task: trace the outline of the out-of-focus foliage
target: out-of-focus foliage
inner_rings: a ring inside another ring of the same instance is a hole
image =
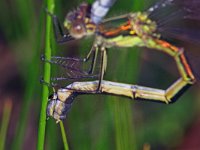
[[[169,105],[159,104],[150,102],[130,101],[124,98],[105,95],[99,95],[79,96],[75,101],[64,123],[70,149],[79,150],[87,150],[91,149],[100,150],[105,149],[136,150],[143,149],[143,145],[150,145],[152,150],[169,149],[186,150],[186,148],[200,149],[199,142],[194,142],[200,137],[199,118],[199,100],[198,86],[195,85],[181,97],[175,104]],[[40,56],[43,52],[44,44],[45,19],[44,2],[27,0],[4,0],[0,2],[0,54],[1,58],[0,67],[0,97],[1,101],[0,110],[0,127],[4,125],[3,116],[4,104],[8,99],[12,101],[12,106],[11,114],[5,137],[5,149],[36,149],[38,126],[38,122],[41,100],[41,86],[39,81],[42,70],[43,64],[40,60]],[[113,48],[108,50],[108,66],[105,78],[107,80],[115,81],[133,84],[140,84],[154,87],[165,88],[171,84],[177,77],[177,72],[174,64],[171,59],[164,55],[153,51],[136,48],[125,49]],[[72,56],[82,57],[86,55],[92,44],[93,39],[82,39],[84,40],[72,42],[62,45],[52,44],[52,47],[54,55]],[[151,1],[131,0],[117,0],[115,5],[112,8],[108,16],[113,16],[137,10],[144,10],[155,3]],[[62,139],[59,125],[52,119],[48,119],[47,123],[45,148],[49,150],[58,149],[63,149]],[[56,1],[55,12],[59,17],[62,22],[66,13],[78,6],[83,1],[68,1],[60,0]],[[186,48],[186,50],[193,51],[196,58],[198,54],[197,45],[189,42],[170,41]],[[52,38],[52,42],[56,41]]]

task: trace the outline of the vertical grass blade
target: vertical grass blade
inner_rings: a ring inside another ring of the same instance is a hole
[[[25,75],[24,74],[26,81],[25,88],[23,97],[23,101],[20,112],[20,116],[18,122],[16,122],[16,130],[15,137],[12,143],[11,148],[12,149],[22,149],[22,145],[24,144],[24,139],[26,132],[27,127],[27,123],[29,120],[30,111],[31,105],[33,101],[34,94],[37,93],[39,94],[41,92],[36,87],[40,86],[38,79],[39,73],[39,64],[38,62],[39,50],[41,46],[41,39],[42,27],[44,15],[41,15],[41,16],[38,22],[35,17],[31,19],[36,21],[33,22],[36,23],[32,26],[36,26],[36,30],[35,28],[31,30],[31,33],[29,33],[31,37],[31,41],[29,45],[31,47],[30,51],[32,52],[32,56],[29,62],[26,62],[26,65],[24,65],[24,68],[26,68],[26,73],[24,73]],[[35,38],[36,36],[37,38],[37,39]],[[44,13],[39,13],[42,14]]]
[[[4,148],[6,140],[6,136],[9,123],[11,111],[12,109],[12,101],[9,99],[8,98],[5,102],[3,110],[3,114],[1,127],[0,132],[0,150],[4,150],[6,148]]]
[[[39,124],[38,137],[37,150],[43,150],[44,148],[45,135],[46,123],[46,109],[49,92],[48,87],[45,85],[43,85],[42,94],[42,100],[40,116]],[[45,43],[45,48],[44,55],[46,59],[50,59],[51,57],[51,35],[52,21],[50,16],[48,14],[46,17],[46,26]],[[50,64],[48,63],[44,63],[44,74],[43,78],[45,82],[50,82],[50,72],[51,74]],[[47,0],[46,2],[48,11],[49,11],[52,13],[53,13],[54,7],[54,0]]]
[[[66,133],[64,127],[63,123],[64,122],[60,121],[60,125],[62,137],[63,141],[64,147],[65,150],[69,150],[69,146],[68,145]]]

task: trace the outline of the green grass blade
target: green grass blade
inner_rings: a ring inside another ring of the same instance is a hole
[[[65,150],[69,150],[68,141],[67,143],[67,138],[64,126],[62,121],[60,121],[60,125],[62,137],[63,141],[64,147]]]
[[[42,94],[42,100],[40,116],[39,127],[38,133],[38,137],[37,150],[43,150],[44,148],[45,135],[46,121],[46,109],[49,92],[49,90],[47,86],[45,85],[43,85]],[[46,59],[50,59],[51,57],[51,35],[52,21],[50,16],[48,15],[47,14],[46,21],[46,25],[45,46],[45,50],[44,54]],[[51,74],[50,64],[48,63],[44,63],[44,75],[43,77],[45,82],[49,82],[50,80],[50,72]],[[51,12],[53,13],[54,7],[54,0],[47,0],[47,9]]]
[[[37,84],[38,76],[39,71],[38,56],[39,51],[35,51],[40,48],[41,44],[41,37],[40,39],[41,30],[40,25],[41,27],[41,18],[39,22],[39,24],[36,20],[33,9],[28,9],[30,15],[26,15],[22,17],[24,19],[20,19],[17,21],[25,22],[27,23],[20,23],[22,24],[21,28],[25,27],[29,21],[29,28],[31,23],[32,27],[31,30],[29,29],[26,34],[25,39],[29,39],[24,42],[25,43],[29,43],[28,45],[30,49],[25,49],[29,51],[30,51],[32,55],[29,59],[29,61],[25,60],[21,62],[20,66],[24,66],[20,68],[26,68],[26,70],[24,74],[25,84],[25,88],[24,92],[22,105],[20,111],[19,119],[16,123],[15,137],[17,137],[18,138],[14,138],[11,145],[11,149],[15,150],[16,149],[22,149],[24,137],[25,137],[27,127],[27,123],[29,119],[29,112],[32,105],[31,105],[33,101],[32,102],[35,93],[39,93],[39,92],[35,90],[38,88],[34,88],[39,86],[39,81],[38,84]],[[16,0],[17,6],[21,7],[25,7],[24,4],[28,6],[28,5],[30,1],[26,1],[22,0],[20,1]],[[24,12],[25,14],[27,8],[22,9],[16,12],[19,16]],[[16,50],[21,52],[21,49]],[[29,5],[31,6],[34,4],[32,3]],[[19,36],[23,37],[25,36],[21,35]],[[15,30],[19,30],[18,28]],[[22,5],[24,6],[19,6]],[[33,21],[34,23],[31,22]]]

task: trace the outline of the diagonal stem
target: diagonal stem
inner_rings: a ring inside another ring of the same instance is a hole
[[[67,143],[67,138],[64,126],[62,121],[60,121],[60,125],[61,131],[63,142],[64,148],[65,150],[69,150],[68,141]]]

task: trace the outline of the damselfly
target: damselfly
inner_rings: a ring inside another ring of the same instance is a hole
[[[93,8],[97,9],[103,7],[101,0],[95,2],[99,2],[97,6],[92,5],[92,10],[89,4],[83,3],[75,10],[67,14],[67,16],[64,22],[64,26],[69,32],[66,34],[63,33],[59,22],[56,16],[51,14],[53,18],[54,25],[54,29],[57,41],[60,43],[66,42],[70,40],[84,38],[82,37],[88,36],[95,35],[95,40],[93,45],[86,58],[82,59],[76,59],[76,61],[83,62],[87,62],[92,55],[92,61],[90,70],[84,75],[94,74],[93,73],[96,61],[97,53],[99,50],[101,54],[100,70],[99,73],[99,83],[96,90],[98,92],[101,88],[101,82],[103,79],[107,64],[107,50],[111,47],[131,47],[135,46],[148,48],[163,52],[167,54],[172,57],[175,61],[180,75],[180,78],[167,89],[165,90],[166,102],[174,101],[190,86],[195,83],[195,78],[191,69],[184,54],[184,49],[175,46],[164,40],[162,40],[161,35],[157,31],[158,27],[157,22],[149,18],[153,12],[157,9],[161,9],[169,5],[174,5],[177,0],[163,0],[152,7],[145,12],[133,12],[123,15],[106,19],[101,21],[106,13],[103,13],[97,23],[92,19],[96,17],[94,17]],[[71,58],[56,57],[52,57],[52,60],[48,60],[49,62],[63,66],[65,65],[57,63],[59,59],[62,63],[66,62]],[[59,33],[63,37],[59,40]],[[196,4],[200,6],[199,2]],[[110,2],[108,0],[104,2]],[[111,6],[109,4],[108,8]]]
[[[52,80],[66,80],[75,78],[78,79],[90,77],[98,77],[100,80],[87,82],[75,82],[64,88],[61,88],[51,96],[49,97],[49,101],[47,111],[48,116],[51,116],[58,121],[64,119],[75,97],[81,94],[92,94],[101,93],[126,96],[135,99],[152,100],[150,101],[169,103],[176,101],[179,96],[183,94],[188,87],[195,83],[196,80],[184,54],[184,49],[175,46],[166,41],[161,38],[162,35],[157,32],[159,28],[159,23],[150,18],[156,9],[161,9],[169,5],[173,5],[177,0],[162,0],[145,12],[128,13],[128,14],[102,20],[110,7],[114,3],[109,3],[108,8],[102,15],[95,17],[97,13],[92,11],[95,7],[95,9],[99,8],[104,9],[103,5],[100,5],[102,0],[98,0],[95,2],[99,5],[93,5],[92,8],[86,3],[81,4],[75,11],[68,13],[64,23],[64,25],[68,31],[67,35],[63,33],[60,23],[55,15],[49,14],[53,17],[54,29],[57,42],[61,43],[81,38],[88,36],[95,35],[95,40],[93,45],[86,58],[80,59],[76,58],[52,57],[51,60],[44,60],[50,63],[55,64],[67,69],[67,77],[61,78],[55,78]],[[130,85],[102,80],[106,70],[107,58],[107,50],[111,47],[134,47],[132,46],[144,47],[157,50],[166,53],[174,59],[180,75],[180,78],[168,88],[165,90],[139,86],[140,85]],[[95,75],[93,74],[97,57],[97,53],[99,50],[101,54],[101,58],[99,75]],[[90,60],[92,56],[91,66],[88,72],[83,70],[83,69],[75,67],[80,65]],[[200,6],[200,3],[195,0],[193,1],[196,5]],[[96,20],[93,18],[99,18]],[[188,8],[191,12],[193,11]]]

